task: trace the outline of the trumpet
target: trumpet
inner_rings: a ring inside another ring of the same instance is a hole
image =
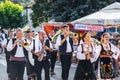
[[[20,38],[16,41],[18,41],[19,46],[24,46],[22,47],[28,48],[29,47],[29,43],[24,40],[23,38]]]
[[[22,38],[19,38],[16,40],[18,45],[21,46],[22,46],[24,42]]]
[[[29,46],[29,43],[28,42],[24,42],[23,46],[26,48],[30,47]]]

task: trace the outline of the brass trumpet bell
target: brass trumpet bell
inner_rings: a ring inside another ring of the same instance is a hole
[[[30,27],[28,26],[27,26],[23,29],[23,33],[24,32],[30,31]]]
[[[73,37],[76,38],[78,38],[78,33],[74,33]]]
[[[29,45],[30,44],[26,42],[22,45],[27,48]]]

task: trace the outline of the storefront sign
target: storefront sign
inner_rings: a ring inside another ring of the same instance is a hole
[[[75,24],[74,27],[75,30],[81,30],[94,31],[100,31],[100,32],[104,31],[104,29],[102,25],[92,25],[80,24]]]

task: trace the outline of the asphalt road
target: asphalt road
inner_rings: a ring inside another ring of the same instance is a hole
[[[6,63],[4,55],[1,56],[0,54],[0,80],[8,80],[7,74],[6,71]],[[61,77],[61,67],[60,63],[56,63],[55,70],[56,75],[52,76],[51,78],[50,76],[50,80],[62,80]],[[74,74],[76,69],[76,65],[74,65],[72,64],[69,74],[69,79],[67,80],[73,80]],[[27,80],[26,69],[24,75],[24,80]],[[44,80],[44,69],[43,71],[42,74],[43,72],[42,76],[43,80]],[[118,77],[114,80],[120,80],[120,74],[119,77]]]

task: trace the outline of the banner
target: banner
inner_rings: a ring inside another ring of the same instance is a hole
[[[80,24],[75,24],[74,27],[75,30],[82,30],[93,31],[97,31],[101,32],[105,30],[104,29],[102,25],[92,25]]]

